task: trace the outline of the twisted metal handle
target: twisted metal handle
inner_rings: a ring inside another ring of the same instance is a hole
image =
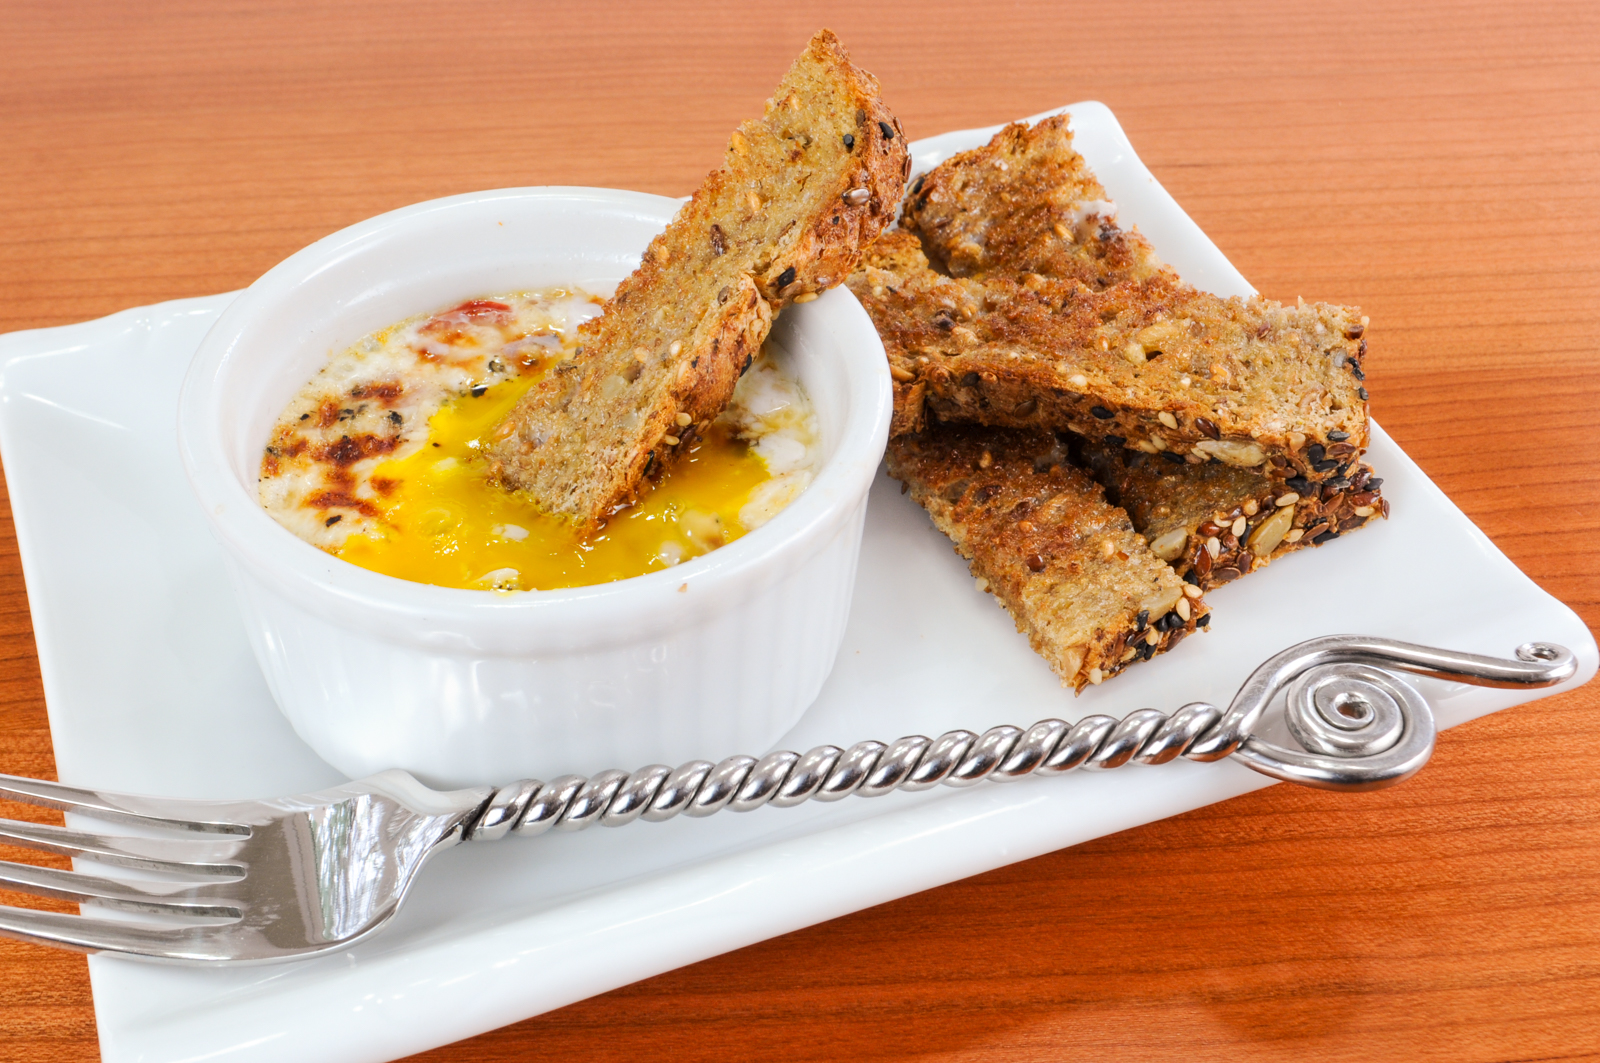
[[[1050,718],[1023,729],[1003,724],[981,734],[955,729],[932,739],[914,734],[889,743],[864,740],[846,749],[824,744],[802,754],[786,751],[683,764],[542,780],[523,780],[496,789],[466,835],[471,839],[494,840],[513,832],[522,835],[651,821],[777,806],[928,789],[938,785],[966,787],[987,779],[1002,783],[1035,774],[1053,776],[1081,768],[1108,770],[1130,763],[1163,764],[1181,756],[1205,762],[1235,756],[1249,767],[1276,778],[1327,789],[1368,790],[1393,785],[1415,774],[1432,754],[1435,730],[1431,709],[1419,693],[1387,668],[1483,686],[1529,688],[1554,685],[1576,674],[1576,657],[1565,647],[1542,643],[1524,644],[1513,661],[1364,636],[1331,636],[1298,644],[1269,659],[1248,678],[1226,711],[1198,701],[1169,714],[1143,708],[1121,719],[1095,714],[1071,724]],[[1252,734],[1264,711],[1286,689],[1286,723],[1302,750],[1279,747]]]

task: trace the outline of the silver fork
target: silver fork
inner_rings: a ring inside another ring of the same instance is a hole
[[[300,958],[347,947],[379,929],[395,914],[420,869],[434,854],[466,841],[692,816],[923,789],[1145,763],[1232,758],[1276,778],[1329,789],[1368,790],[1396,784],[1422,768],[1433,750],[1435,728],[1429,705],[1394,669],[1485,686],[1525,688],[1551,686],[1576,674],[1575,656],[1560,645],[1529,643],[1507,661],[1364,636],[1333,636],[1298,644],[1271,658],[1252,674],[1226,710],[1194,702],[1169,715],[1145,708],[1126,716],[1042,721],[1025,730],[1009,726],[838,747],[663,766],[437,793],[398,769],[315,793],[260,801],[193,801],[117,794],[0,775],[0,794],[102,822],[110,829],[96,833],[26,822],[0,821],[0,840],[102,865],[105,876],[0,861],[0,887],[79,902],[105,913],[94,917],[0,906],[0,934],[48,945],[180,964],[263,963]],[[1285,692],[1285,721],[1300,750],[1277,746],[1252,733],[1280,692]]]

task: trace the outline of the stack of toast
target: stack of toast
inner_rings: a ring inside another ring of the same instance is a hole
[[[1293,550],[1328,542],[1389,511],[1378,480],[1360,458],[1368,442],[1365,319],[1353,308],[1219,297],[1185,284],[1136,230],[1121,229],[1105,191],[1073,147],[1066,115],[1007,127],[985,147],[955,156],[915,181],[900,206],[910,163],[900,126],[878,97],[878,87],[826,29],[812,40],[758,118],[734,131],[725,157],[581,335],[578,353],[530,391],[494,432],[486,453],[492,478],[591,533],[628,501],[722,410],[780,310],[843,281],[867,308],[883,339],[896,389],[888,467],[970,561],[980,588],[993,592],[1064,683],[1079,691],[1169,648],[1211,620],[1203,594]]]
[[[1079,690],[1168,648],[1211,618],[1201,592],[1244,576],[1286,552],[1329,542],[1389,512],[1377,479],[1361,457],[1368,441],[1365,318],[1349,307],[1218,297],[1185,284],[1136,230],[1121,229],[1105,191],[1073,148],[1067,115],[1005,127],[987,146],[955,156],[912,183],[898,228],[883,235],[848,282],[877,325],[889,358],[897,402],[887,465],[969,561],[981,587],[994,593],[1065,683]]]

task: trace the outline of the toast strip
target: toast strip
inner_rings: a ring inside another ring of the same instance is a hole
[[[890,232],[883,237],[848,284],[871,316],[885,344],[902,407],[895,429],[913,432],[922,419],[917,399],[941,419],[1010,427],[1061,429],[1150,453],[1171,452],[1196,463],[1212,459],[1272,476],[1319,481],[1347,476],[1354,467],[1336,454],[1364,450],[1368,439],[1365,393],[1356,383],[1363,325],[1348,308],[1323,305],[1284,306],[1265,300],[1222,299],[1180,283],[1166,272],[1100,289],[1034,275],[1020,279],[996,273],[959,279],[934,272],[906,233]]]
[[[1161,275],[1178,280],[1138,230],[1124,231],[1115,223],[1116,206],[1074,148],[1066,114],[1048,118],[1031,127],[1019,122],[1004,127],[986,146],[954,156],[912,183],[901,222],[902,228],[918,235],[937,268],[957,278],[994,272],[1031,273],[1100,288]]]
[[[1124,512],[1104,502],[1101,488],[1082,470],[1070,464],[1065,449],[1051,433],[932,423],[921,432],[891,439],[887,466],[968,561],[981,589],[991,591],[1064,683],[1079,691],[1171,647],[1210,618],[1196,588],[1187,589],[1169,565],[1152,555]]]
[[[812,40],[768,101],[763,118],[745,122],[733,133],[724,160],[645,252],[641,266],[621,283],[600,317],[582,326],[578,354],[530,392],[496,429],[486,450],[492,476],[551,513],[568,515],[589,532],[634,496],[644,476],[662,467],[725,406],[740,375],[756,355],[775,314],[792,302],[804,302],[841,281],[856,267],[861,251],[893,217],[910,163],[898,124],[879,99],[877,80],[852,64],[836,37],[825,29]]]
[[[1105,489],[1108,502],[1122,506],[1155,555],[1169,562],[1184,580],[1206,591],[1255,571],[1284,554],[1331,541],[1389,513],[1389,503],[1380,493],[1381,482],[1363,462],[1347,477],[1317,485],[1301,480],[1287,484],[1222,464],[1179,464],[1139,451],[1078,439],[1072,445],[1073,457],[1091,472]]]

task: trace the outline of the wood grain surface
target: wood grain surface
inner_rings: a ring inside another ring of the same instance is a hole
[[[912,2],[786,4],[245,3],[6,0],[0,21],[0,331],[71,323],[143,303],[239,288],[298,247],[369,215],[423,199],[489,187],[555,183],[687,193],[819,25],[836,28],[913,137],[999,121],[1089,97],[1109,104],[1158,178],[1264,294],[1359,303],[1372,318],[1369,370],[1375,415],[1443,489],[1530,577],[1600,624],[1600,473],[1594,443],[1600,377],[1600,5],[1575,3],[1187,3],[1165,0],[1094,6]],[[1424,774],[1396,790],[1350,797],[1279,787],[927,892],[685,968],[423,1056],[427,1060],[1172,1060],[1516,1060],[1600,1058],[1600,767],[1600,687],[1595,685],[1448,731]],[[70,955],[0,941],[0,1059],[55,1062],[93,1059],[98,1051],[84,961]],[[52,775],[51,746],[9,509],[0,525],[0,772]],[[1329,595],[1361,592],[1358,570]]]

